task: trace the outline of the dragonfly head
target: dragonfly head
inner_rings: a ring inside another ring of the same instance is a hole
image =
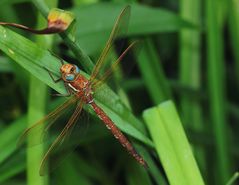
[[[80,71],[80,70],[76,65],[72,64],[63,64],[60,69],[60,71],[62,75],[63,80],[66,81],[71,82],[69,81],[74,81],[76,77]]]

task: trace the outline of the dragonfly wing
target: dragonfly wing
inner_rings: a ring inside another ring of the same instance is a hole
[[[130,6],[126,6],[121,12],[116,21],[112,30],[109,38],[99,58],[96,63],[91,75],[90,80],[91,81],[96,78],[96,77],[99,73],[99,70],[102,66],[103,62],[105,62],[108,55],[116,38],[120,35],[126,34],[129,21],[130,13]]]
[[[52,156],[52,155],[58,151],[61,146],[63,146],[63,142],[64,144],[67,140],[67,136],[68,138],[72,131],[74,127],[74,126],[77,121],[82,110],[82,108],[84,103],[82,100],[77,106],[74,112],[68,121],[66,125],[62,131],[52,144],[43,158],[41,164],[39,173],[41,174],[39,175],[44,175],[47,170],[48,165],[47,165],[49,160]],[[55,166],[58,164],[52,164],[54,165],[50,166],[50,171],[55,168]],[[62,158],[61,159],[62,161]]]
[[[20,137],[18,141],[17,145],[20,146],[28,140],[28,146],[34,146],[43,142],[46,138],[47,132],[49,129],[64,112],[66,112],[67,108],[78,100],[79,99],[75,96],[72,97],[47,115],[43,118],[30,127],[26,129]]]
[[[92,84],[92,86],[95,90],[97,88],[105,82],[117,68],[118,65],[123,59],[127,54],[131,48],[132,49],[136,45],[138,44],[138,41],[135,41],[131,43],[124,51],[115,61],[112,65],[103,75],[99,80],[95,79]]]

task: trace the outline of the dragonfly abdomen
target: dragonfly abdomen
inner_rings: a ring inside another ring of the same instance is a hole
[[[119,139],[119,141],[123,147],[125,147],[128,152],[142,165],[147,168],[148,167],[147,164],[143,158],[139,155],[135,149],[128,140],[118,128],[113,122],[99,106],[94,102],[91,103],[92,107],[98,116],[104,123],[106,126],[111,132],[118,141]]]

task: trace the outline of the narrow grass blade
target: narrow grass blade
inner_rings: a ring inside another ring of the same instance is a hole
[[[149,129],[151,135],[155,144],[156,150],[158,154],[163,166],[169,181],[171,185],[192,185],[190,184],[199,185],[204,185],[204,183],[195,160],[192,153],[190,145],[188,142],[181,123],[174,105],[170,100],[161,104],[157,107],[152,108],[145,111],[143,115],[145,121]]]
[[[15,76],[18,83],[21,84],[20,89],[21,87],[21,92],[24,96],[24,100],[28,99],[27,98],[28,82],[29,78],[29,74],[16,64],[17,63],[12,62],[12,60],[8,58],[9,65],[12,66],[13,71]],[[12,1],[8,1],[8,5],[7,3],[2,6],[1,7],[0,16],[1,20],[11,21],[18,22],[20,21],[20,17],[17,14],[16,10],[12,4],[13,3]],[[2,63],[1,66],[0,68],[2,68]]]
[[[158,185],[167,185],[167,183],[165,177],[160,170],[157,165],[154,161],[152,156],[141,146],[137,145],[135,145],[138,152],[139,150],[140,152],[147,163],[149,167],[148,171],[154,180]]]
[[[210,111],[210,115],[212,127],[212,131],[214,135],[215,140],[216,151],[215,166],[216,174],[215,178],[219,184],[225,184],[229,178],[231,173],[231,164],[230,159],[231,157],[228,148],[228,143],[227,122],[226,123],[227,116],[225,108],[226,102],[226,95],[225,88],[226,90],[225,77],[225,69],[223,49],[223,31],[222,18],[219,18],[220,10],[219,12],[221,3],[217,3],[217,1],[213,0],[208,0],[205,5],[206,5],[207,36],[207,74],[209,99],[208,103]]]
[[[230,32],[231,46],[235,60],[235,72],[238,85],[239,83],[239,76],[237,72],[238,70],[239,72],[239,54],[238,50],[239,46],[239,14],[238,10],[239,6],[239,1],[233,0],[229,0],[228,3],[229,8],[227,9],[231,10],[228,12],[229,30]]]
[[[127,185],[134,185],[139,184],[148,185],[152,185],[152,184],[148,175],[144,168],[139,168],[138,164],[137,163],[133,163],[126,166],[128,166],[127,174],[126,172],[127,178],[126,176],[127,180]]]
[[[78,162],[74,160],[75,158],[75,156],[71,155],[59,167],[56,172],[57,172],[56,180],[54,180],[58,183],[56,184],[67,185],[69,184],[69,181],[71,185],[91,185],[89,178],[88,178],[79,171],[77,170],[77,166],[82,164],[78,163],[75,162]]]
[[[28,127],[30,127],[36,122],[41,119],[45,115],[46,111],[47,100],[49,96],[48,89],[48,88],[45,83],[44,83],[35,77],[36,76],[31,75],[30,80],[30,84],[28,102]],[[48,183],[48,176],[41,177],[39,174],[40,165],[44,155],[45,151],[45,147],[44,143],[34,147],[30,147],[27,150],[27,184],[30,185],[47,185]],[[52,44],[52,37],[42,36],[40,37],[36,37],[37,43],[42,46],[40,47],[46,48],[50,48]],[[44,23],[44,19],[39,14],[38,16],[38,20],[37,27],[41,27]],[[30,146],[31,146],[31,142],[35,140],[36,138],[33,139],[30,135],[27,139],[28,143],[26,143]],[[54,7],[57,3],[57,1],[52,1],[50,2],[54,4]],[[33,137],[34,137],[38,137],[34,135]],[[41,132],[41,130],[38,131]]]
[[[30,91],[29,95],[28,112],[28,127],[32,126],[35,122],[41,119],[45,114],[46,104],[47,90],[47,86],[42,82],[37,79],[33,76],[31,76],[30,81]],[[29,185],[45,185],[47,184],[47,180],[46,176],[44,177],[40,177],[39,172],[41,162],[44,155],[44,144],[41,144],[34,147],[31,147],[27,148],[27,181]],[[33,139],[33,138],[29,137],[28,140],[28,144],[30,144]]]
[[[141,51],[138,56],[136,56],[138,63],[140,71],[143,77],[144,83],[147,88],[151,98],[155,105],[160,103],[163,101],[171,98],[171,92],[168,81],[167,80],[164,74],[164,72],[162,66],[161,66],[158,54],[151,40],[150,39],[146,39],[141,43],[145,43],[144,44]]]
[[[0,149],[1,147],[0,154],[0,164],[4,162],[15,150],[16,152],[16,146],[17,140],[21,133],[25,129],[26,125],[26,117],[24,116],[20,118],[19,118],[14,122],[11,123],[10,126],[9,126],[2,131],[0,133]]]
[[[7,162],[1,165],[0,166],[0,184],[5,184],[5,181],[9,179],[10,179],[18,174],[20,174],[24,170],[26,165],[25,160],[25,152],[17,150],[19,151],[15,152],[9,160],[7,160]]]
[[[186,86],[196,91],[200,91],[201,85],[201,34],[200,30],[189,30],[183,29],[180,32],[180,81],[183,86]],[[181,97],[181,105],[183,116],[182,115],[183,122],[187,128],[191,129],[195,131],[202,132],[204,129],[204,122],[201,108],[201,104],[200,99],[194,98],[188,93],[184,93]],[[181,15],[184,19],[192,22],[197,25],[201,25],[201,1],[199,0],[192,1],[188,0],[181,0]],[[206,167],[205,154],[203,146],[194,146],[196,158],[199,160],[200,167],[206,175]]]
[[[227,185],[233,185],[239,177],[239,172],[236,172],[230,179],[226,184]]]
[[[183,29],[180,33],[180,81],[183,86],[186,86],[195,90],[199,90],[200,88],[201,71],[200,70],[200,32],[199,30],[189,30]],[[194,99],[192,100],[188,94],[182,94],[182,107],[185,124],[202,124],[201,120],[195,119],[197,117],[195,113],[193,115],[194,109],[197,109],[195,104],[199,104]],[[200,1],[196,1],[193,3],[189,0],[181,0],[181,14],[184,18],[192,21],[196,23],[196,24],[200,24]],[[193,125],[189,125],[189,127],[194,127]]]

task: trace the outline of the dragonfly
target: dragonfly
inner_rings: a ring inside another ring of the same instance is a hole
[[[130,13],[130,6],[126,6],[121,12],[118,17],[114,25],[109,38],[100,56],[95,65],[89,78],[88,79],[81,74],[78,66],[73,64],[65,63],[61,60],[59,60],[61,63],[60,72],[61,76],[57,79],[55,79],[52,73],[46,68],[52,80],[56,83],[63,81],[67,94],[59,94],[59,96],[72,96],[67,101],[25,131],[20,138],[20,142],[28,137],[26,136],[33,135],[41,128],[44,123],[49,122],[43,130],[43,132],[48,129],[65,110],[74,103],[77,103],[76,108],[61,132],[51,145],[42,160],[40,168],[40,175],[44,175],[45,170],[49,157],[64,141],[66,137],[70,134],[80,115],[84,104],[88,104],[94,111],[98,117],[105,125],[111,132],[114,136],[120,143],[137,162],[146,168],[148,166],[146,162],[140,154],[136,150],[127,138],[115,124],[105,111],[96,104],[94,97],[94,91],[101,86],[116,68],[117,66],[130,49],[134,47],[137,43],[137,41],[132,42],[112,64],[110,68],[101,76],[99,72],[105,60],[109,53],[114,42],[118,35],[122,34],[124,26],[128,21]],[[96,76],[100,76],[99,80]]]

